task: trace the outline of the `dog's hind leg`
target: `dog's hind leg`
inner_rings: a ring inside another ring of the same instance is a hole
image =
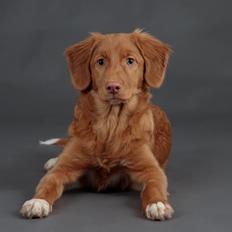
[[[49,171],[51,169],[55,166],[57,162],[59,157],[54,157],[56,158],[52,158],[47,161],[44,165],[44,169],[45,171]]]
[[[50,146],[51,145],[57,145],[63,147],[68,143],[69,139],[70,138],[51,138],[53,139],[49,139],[44,141],[40,141],[38,142],[42,145]],[[54,157],[56,158],[52,158],[47,161],[44,165],[44,170],[47,171],[54,167],[58,160],[58,157]]]

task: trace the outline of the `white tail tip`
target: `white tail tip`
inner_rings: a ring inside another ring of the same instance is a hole
[[[52,145],[59,141],[61,139],[57,138],[51,138],[53,139],[49,139],[44,141],[39,141],[39,144],[44,145]]]

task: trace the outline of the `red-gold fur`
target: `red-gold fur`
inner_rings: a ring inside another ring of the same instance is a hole
[[[61,196],[65,185],[75,182],[79,179],[82,185],[93,188],[100,191],[112,186],[123,189],[131,187],[136,184],[143,187],[141,196],[144,212],[148,204],[159,202],[167,203],[167,179],[164,171],[170,151],[172,138],[170,123],[165,113],[157,106],[150,103],[149,87],[157,88],[162,84],[168,60],[170,50],[168,46],[146,33],[137,30],[132,33],[126,34],[111,34],[105,35],[98,33],[94,33],[87,39],[67,49],[66,54],[72,81],[76,89],[81,92],[79,100],[75,108],[74,117],[69,129],[69,138],[58,142],[65,147],[59,158],[57,164],[42,178],[36,190],[34,198],[44,199],[51,205]],[[122,87],[116,99],[110,99],[105,86],[111,82],[117,82]],[[98,65],[99,58],[104,58],[104,65]],[[128,63],[128,57],[132,57],[134,61],[133,65]],[[92,176],[90,182],[87,175],[90,171]],[[115,176],[119,177],[116,182],[112,183]]]

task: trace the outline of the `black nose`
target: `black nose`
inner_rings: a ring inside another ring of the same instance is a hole
[[[106,89],[109,94],[115,94],[119,92],[121,88],[120,84],[119,84],[115,82],[111,82],[106,85]]]

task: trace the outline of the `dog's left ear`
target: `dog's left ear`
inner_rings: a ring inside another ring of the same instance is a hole
[[[69,70],[72,78],[72,82],[75,88],[80,91],[84,91],[85,90],[90,86],[91,82],[90,61],[92,54],[94,48],[101,35],[100,33],[91,33],[91,35],[86,39],[70,47],[65,50],[65,54],[67,61]]]
[[[132,38],[133,38],[144,59],[145,64],[144,75],[145,81],[147,85],[154,88],[158,88],[162,85],[166,71],[167,66],[170,53],[171,49],[170,49],[169,45],[165,44],[149,34],[141,31],[140,29],[136,29],[132,34]]]

